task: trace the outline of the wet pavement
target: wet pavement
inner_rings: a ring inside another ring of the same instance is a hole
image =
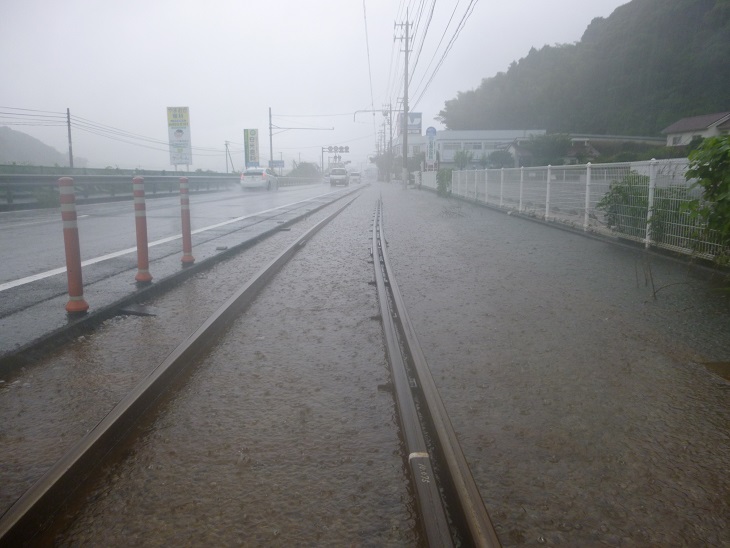
[[[304,544],[412,545],[417,542],[380,333],[368,250],[375,199],[382,195],[390,257],[412,321],[479,488],[504,546],[548,544],[638,546],[727,545],[730,508],[728,382],[702,364],[730,361],[730,309],[726,293],[678,263],[422,191],[382,184],[370,187],[296,256],[246,316],[231,326],[224,345],[214,351],[180,396],[167,404],[158,423],[91,497],[95,501],[57,541],[75,545],[143,543]],[[0,413],[5,454],[1,455],[4,507],[107,410],[226,298],[302,228],[283,233],[148,302],[158,316],[118,316],[0,387]],[[152,514],[162,499],[167,510]]]
[[[67,334],[73,336],[84,331],[84,325],[95,324],[114,315],[120,305],[167,287],[202,269],[271,231],[349,192],[355,189],[351,188],[325,194],[326,190],[315,189],[319,196],[308,198],[299,197],[289,205],[280,205],[281,199],[274,208],[273,196],[258,196],[259,209],[251,212],[249,203],[240,204],[240,196],[235,195],[228,201],[236,205],[235,219],[231,220],[231,213],[219,206],[220,211],[213,210],[211,219],[197,220],[198,224],[217,223],[215,227],[192,236],[195,264],[186,268],[181,267],[182,244],[179,236],[149,249],[150,272],[154,277],[151,285],[137,285],[134,279],[137,272],[137,255],[133,252],[83,267],[84,297],[90,307],[88,313],[77,317],[66,315],[65,306],[68,301],[68,284],[65,272],[3,291],[0,296],[0,380],[14,363],[6,364],[14,354],[38,347],[41,341],[56,338],[64,339]],[[33,361],[33,352],[28,357],[22,356],[17,362]],[[209,211],[212,206],[200,204],[199,210]],[[281,192],[282,199],[295,193]],[[180,221],[179,216],[170,222],[173,226]],[[130,205],[126,204],[121,207],[128,211]],[[53,218],[58,221],[58,213]],[[247,214],[241,218],[242,211]]]
[[[565,544],[579,546],[602,544],[621,546],[727,545],[730,483],[730,412],[728,408],[728,381],[712,373],[703,362],[730,362],[730,309],[727,292],[688,272],[686,265],[606,243],[480,207],[414,191],[383,187],[386,234],[397,279],[436,381],[501,541],[506,545]]]

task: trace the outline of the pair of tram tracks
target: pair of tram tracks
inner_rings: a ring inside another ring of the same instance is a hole
[[[420,514],[420,521],[429,546],[471,545],[485,547],[499,547],[500,543],[474,480],[435,384],[395,279],[388,255],[383,225],[383,207],[381,199],[377,205],[374,217],[372,239],[372,252],[379,303],[401,426],[407,453],[407,460]]]
[[[372,252],[382,320],[408,462],[424,536],[430,546],[470,545],[481,546],[499,546],[498,540],[462,453],[421,351],[390,268],[383,232],[382,203],[378,202],[373,229]],[[153,413],[172,391],[183,384],[196,358],[211,347],[233,320],[242,314],[275,275],[313,236],[352,203],[354,199],[347,202],[315,225],[275,258],[244,286],[238,290],[212,315],[131,391],[91,430],[60,459],[0,517],[0,545],[21,545],[33,543],[52,527],[55,518],[61,510],[75,504],[82,486],[114,455],[116,449],[131,439],[138,424]]]

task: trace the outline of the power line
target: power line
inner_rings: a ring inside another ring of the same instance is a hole
[[[444,61],[464,27],[467,21],[471,15],[478,0],[471,0],[462,18],[436,67],[419,96],[413,104],[414,109],[425,93],[438,72]]]
[[[426,25],[424,32],[421,39],[420,45],[416,53],[416,58],[413,64],[411,72],[409,76],[409,84],[412,79],[419,61],[421,52],[422,52],[425,41],[432,19],[436,3],[436,0],[432,0],[431,8]]]
[[[365,0],[363,0],[363,12],[365,32],[366,44],[367,57],[368,63],[368,71],[369,81],[371,100],[371,109],[374,110],[374,100],[372,80],[371,60],[370,57],[369,40],[366,9]],[[374,116],[373,119],[373,132],[376,133],[376,124]]]
[[[444,39],[453,19],[459,4],[461,0],[457,0],[456,5],[455,5],[450,17],[439,41],[435,49],[431,59],[424,72],[424,74],[419,83],[414,94],[417,93],[431,66],[433,62]]]

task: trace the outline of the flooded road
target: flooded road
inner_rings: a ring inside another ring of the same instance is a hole
[[[640,252],[617,247],[490,210],[421,193],[384,187],[387,231],[393,266],[429,363],[503,545],[567,544],[572,545],[725,545],[728,538],[730,445],[729,383],[700,364],[730,359],[730,309],[726,295],[704,281],[688,275],[686,266],[653,256],[647,264]],[[651,280],[659,291],[654,301]]]
[[[89,492],[89,504],[55,540],[60,545],[196,544],[255,545],[413,545],[419,543],[383,346],[369,252],[372,212],[382,193],[389,254],[412,321],[495,528],[505,546],[540,546],[545,544],[638,546],[721,545],[727,542],[730,482],[728,382],[701,364],[730,361],[730,309],[726,297],[706,281],[689,275],[686,266],[601,242],[425,192],[385,184],[372,186],[307,244],[245,315],[234,323],[176,397],[166,403],[139,443],[123,449],[130,457],[107,472],[107,481]],[[27,440],[25,455],[42,442],[34,457],[3,454],[3,475],[12,474],[16,491],[73,439],[95,423],[77,410],[112,404],[224,300],[272,257],[278,240],[295,239],[295,227],[237,258],[222,263],[149,304],[158,316],[118,318],[0,389],[4,440]],[[70,390],[57,387],[71,377]]]

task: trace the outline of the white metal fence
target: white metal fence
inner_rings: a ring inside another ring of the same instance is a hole
[[[625,163],[454,171],[452,175],[451,192],[454,196],[569,226],[584,231],[616,236],[643,243],[646,247],[653,246],[710,259],[720,254],[721,248],[717,238],[703,236],[698,220],[692,218],[683,205],[700,195],[691,189],[684,175],[688,167],[686,158]],[[422,185],[437,190],[437,173],[423,172]]]

